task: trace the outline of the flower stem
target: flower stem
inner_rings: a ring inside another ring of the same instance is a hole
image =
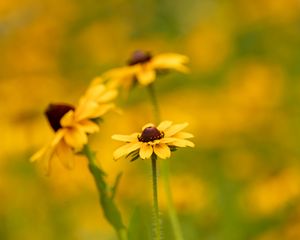
[[[148,86],[148,90],[150,98],[153,108],[154,117],[156,125],[157,124],[159,124],[160,120],[161,122],[160,111],[158,103],[156,96],[154,85],[153,83],[149,85]]]
[[[159,208],[158,201],[157,182],[157,159],[156,155],[152,155],[151,159],[152,161],[152,182],[153,192],[153,196],[154,220],[154,240],[160,240],[160,221]]]
[[[106,184],[105,178],[106,174],[101,168],[97,166],[95,159],[95,153],[90,149],[89,145],[85,145],[83,150],[83,154],[87,157],[88,161],[89,170],[93,177],[99,194],[100,205],[102,208],[104,215],[106,219],[112,226],[115,230],[119,240],[128,240],[127,232],[122,220],[120,212],[114,202],[114,195],[110,191],[111,188]]]
[[[174,205],[173,200],[170,183],[170,179],[169,175],[170,169],[168,160],[164,160],[166,161],[162,161],[162,174],[167,204],[169,216],[174,233],[175,240],[183,240],[181,229],[176,211]],[[159,124],[161,120],[160,116],[160,112],[158,103],[155,91],[154,84],[150,84],[149,86],[148,84],[148,90],[151,102],[153,107],[153,111],[156,125],[157,124]]]

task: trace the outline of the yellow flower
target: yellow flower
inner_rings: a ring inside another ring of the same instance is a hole
[[[88,141],[88,135],[99,131],[99,127],[96,123],[95,120],[99,118],[108,111],[114,107],[114,104],[110,102],[117,96],[117,90],[109,90],[103,85],[95,85],[87,90],[83,97],[80,98],[77,108],[67,104],[50,104],[45,113],[51,126],[55,132],[55,134],[51,142],[44,147],[31,157],[32,162],[39,160],[43,162],[47,172],[49,173],[51,168],[51,162],[55,154],[66,168],[72,168],[74,164],[74,153],[81,151],[83,147]]]
[[[118,148],[113,154],[114,159],[118,159],[124,156],[130,156],[132,161],[137,159],[139,157],[143,159],[149,158],[154,154],[163,159],[169,158],[172,150],[175,150],[179,147],[194,147],[194,143],[186,139],[192,138],[194,136],[189,133],[180,131],[188,125],[188,123],[174,124],[170,121],[163,121],[156,127],[150,123],[145,125],[142,130],[142,133],[134,133],[130,135],[114,135],[111,137],[115,140],[126,142],[126,144]]]
[[[175,70],[186,73],[188,69],[185,65],[189,60],[187,56],[182,55],[174,53],[169,53],[161,54],[153,56],[149,53],[138,50],[134,52],[131,58],[128,62],[128,66],[113,69],[103,74],[103,78],[108,81],[111,86],[117,87],[121,85],[128,90],[136,81],[142,85],[146,86],[153,82],[156,78],[156,74],[158,70]]]

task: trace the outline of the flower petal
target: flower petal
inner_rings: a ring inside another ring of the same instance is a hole
[[[177,138],[171,137],[165,137],[159,140],[156,141],[160,141],[157,143],[171,143],[178,140]]]
[[[90,101],[85,99],[81,99],[78,106],[75,111],[75,118],[78,122],[79,121],[83,119],[93,118],[93,116],[95,112],[99,107],[99,106],[96,101]]]
[[[171,137],[182,139],[192,138],[195,136],[193,134],[185,132],[179,132],[175,134]]]
[[[55,152],[58,158],[61,162],[66,168],[71,169],[74,167],[74,156],[73,151],[70,146],[69,146],[64,142],[66,141],[61,141],[60,144],[57,145],[56,152]]]
[[[143,65],[141,65],[140,69],[136,74],[137,80],[138,78],[139,83],[145,86],[149,85],[151,83],[155,80],[156,75],[155,71],[151,68],[145,66],[145,64]]]
[[[184,139],[177,139],[177,140],[168,144],[169,146],[184,147],[188,146],[190,147],[194,147],[195,145],[194,143],[188,140]]]
[[[142,143],[142,145],[141,145],[139,154],[142,159],[150,158],[153,152],[153,150],[152,146],[147,144],[148,143]]]
[[[151,63],[155,69],[173,69],[184,73],[189,72],[189,69],[185,66],[183,65],[189,61],[189,58],[186,56],[180,54],[172,53],[164,53],[166,54],[161,54],[157,55],[152,58]]]
[[[107,103],[109,104],[98,104],[98,105],[94,110],[94,112],[91,112],[89,116],[89,118],[97,118],[102,116],[106,113],[114,108],[116,106],[112,103]]]
[[[105,85],[101,84],[99,84],[94,86],[93,86],[87,89],[86,93],[85,94],[82,98],[82,99],[87,100],[95,100],[104,94],[106,89]]]
[[[87,133],[94,133],[99,131],[99,126],[94,122],[90,120],[83,120],[79,122],[79,125],[82,130]]]
[[[42,166],[46,174],[49,175],[51,171],[51,165],[54,154],[56,149],[56,145],[54,146],[49,145],[43,148],[33,155],[30,159],[31,162],[38,161],[42,163]]]
[[[137,138],[139,134],[140,133],[133,133],[135,134],[127,135],[122,135],[116,134],[112,136],[112,139],[125,142],[135,142],[139,139]]]
[[[72,126],[74,123],[74,112],[75,111],[71,110],[69,111],[61,118],[60,123],[62,127]]]
[[[161,131],[164,131],[172,125],[172,122],[170,121],[164,121],[160,123],[157,128]]]
[[[132,152],[138,149],[139,147],[140,149],[141,143],[139,142],[135,142],[131,143],[128,143],[120,147],[114,151],[113,156],[114,159],[118,159],[123,156],[126,155],[127,155]]]
[[[171,137],[175,134],[182,130],[183,129],[187,126],[188,126],[188,123],[183,123],[181,124],[177,124],[173,125],[164,131],[166,137]]]
[[[171,156],[171,152],[169,148],[166,144],[158,144],[154,145],[154,151],[157,156],[162,159],[169,158]]]
[[[78,150],[82,149],[85,143],[86,144],[88,141],[88,139],[86,134],[81,128],[75,127],[74,128],[66,129],[65,136],[64,134],[64,139],[68,145]]]
[[[30,162],[34,162],[42,158],[46,153],[49,148],[49,146],[46,146],[44,147],[38,151],[33,155],[31,156],[30,161]]]
[[[103,95],[98,97],[96,100],[98,103],[103,103],[111,101],[117,97],[118,93],[118,91],[116,90],[106,90],[106,91]]]

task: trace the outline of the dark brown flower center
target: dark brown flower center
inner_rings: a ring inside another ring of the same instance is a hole
[[[152,56],[149,52],[145,52],[140,50],[138,50],[134,52],[128,62],[128,65],[131,66],[136,64],[145,63],[151,60]]]
[[[138,140],[141,142],[148,142],[160,139],[164,137],[164,133],[159,131],[156,127],[149,127],[145,128],[140,136],[138,136]]]
[[[45,112],[45,114],[51,126],[55,132],[61,128],[62,127],[60,123],[61,118],[68,112],[75,109],[74,106],[67,104],[61,103],[63,104],[49,104]]]

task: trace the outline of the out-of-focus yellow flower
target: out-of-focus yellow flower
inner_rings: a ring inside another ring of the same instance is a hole
[[[139,50],[134,52],[128,62],[128,66],[124,67],[117,68],[110,70],[103,74],[103,78],[107,81],[113,86],[117,87],[122,86],[126,89],[129,89],[133,84],[136,81],[142,85],[146,86],[153,82],[156,78],[156,72],[159,70],[176,70],[185,73],[189,71],[185,65],[189,60],[187,56],[182,55],[174,53],[166,53],[153,56],[148,52],[144,52]]]
[[[142,133],[134,133],[130,135],[113,135],[112,138],[116,140],[126,142],[126,144],[118,148],[113,154],[114,159],[118,159],[123,156],[130,156],[132,161],[137,159],[139,157],[143,159],[150,158],[153,153],[162,159],[169,158],[172,150],[176,150],[177,147],[185,147],[187,146],[194,147],[194,143],[186,139],[194,137],[189,133],[180,131],[188,125],[188,123],[178,124],[174,124],[170,121],[163,121],[156,127],[151,123],[145,125],[142,129]]]
[[[111,101],[118,95],[116,90],[107,89],[106,86],[101,84],[89,88],[84,95],[80,99],[77,108],[67,104],[50,104],[45,113],[51,126],[55,132],[54,137],[50,143],[44,147],[31,157],[32,162],[39,160],[43,161],[48,174],[51,169],[51,162],[54,156],[57,156],[65,167],[70,168],[74,165],[74,157],[73,153],[82,150],[83,146],[88,142],[88,135],[99,131],[99,127],[95,121],[108,111],[112,109],[114,105]]]

